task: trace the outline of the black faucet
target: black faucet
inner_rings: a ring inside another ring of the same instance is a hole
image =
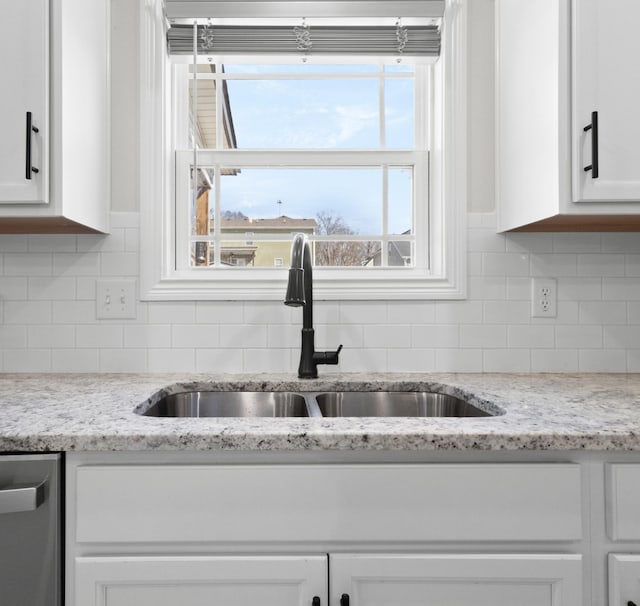
[[[303,321],[300,362],[298,372],[298,378],[318,378],[317,365],[322,364],[338,364],[342,344],[336,351],[328,352],[315,352],[313,320],[313,299],[312,268],[310,246],[306,234],[299,233],[294,235],[291,250],[291,257],[287,290],[284,303],[290,306],[303,307]]]

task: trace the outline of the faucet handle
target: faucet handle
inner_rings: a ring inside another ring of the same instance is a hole
[[[316,352],[312,355],[316,364],[326,364],[337,365],[339,362],[339,355],[344,345],[340,344],[337,350],[332,352],[331,351],[323,352]]]

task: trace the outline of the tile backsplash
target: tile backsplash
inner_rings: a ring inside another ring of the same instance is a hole
[[[495,214],[470,213],[468,224],[468,299],[463,301],[345,302],[315,302],[316,346],[328,350],[343,342],[340,371],[535,372],[640,372],[640,233],[495,234]],[[38,236],[0,235],[0,339],[2,372],[296,372],[298,360],[301,311],[278,303],[174,302],[136,302],[136,320],[96,320],[96,278],[138,278],[139,214],[126,212],[112,214],[112,233],[108,236]],[[531,318],[531,277],[557,278],[558,305],[556,318]]]

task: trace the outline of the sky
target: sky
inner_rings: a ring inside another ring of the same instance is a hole
[[[228,91],[238,148],[245,149],[273,148],[287,150],[303,148],[380,149],[378,77],[354,79],[327,78],[307,80],[284,79],[228,80]],[[381,169],[339,167],[316,169],[243,169],[239,175],[222,177],[222,210],[237,210],[253,218],[267,218],[282,215],[298,218],[314,218],[319,211],[340,215],[357,234],[379,234],[382,229],[382,173]],[[395,149],[407,148],[413,146],[413,79],[387,79],[385,85],[385,124],[387,147]],[[411,228],[411,171],[398,167],[389,171],[389,233],[402,233]],[[326,72],[327,66],[307,65],[282,65],[265,68],[271,71],[276,69],[281,73],[304,70],[308,73]],[[225,65],[225,73],[248,73],[249,65]],[[375,74],[376,66],[361,66],[358,72]],[[331,66],[331,71],[344,73],[348,66]]]

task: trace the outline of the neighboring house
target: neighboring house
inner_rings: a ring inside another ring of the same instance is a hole
[[[388,266],[398,267],[399,266],[403,267],[411,264],[411,242],[405,241],[391,241],[388,245]],[[368,258],[364,264],[366,266],[381,266],[382,249],[378,247],[378,250],[368,257]],[[411,232],[409,231],[403,233],[403,235],[407,235]]]
[[[289,262],[292,233],[300,233],[315,234],[317,227],[316,219],[296,219],[283,215],[277,218],[267,219],[253,219],[249,218],[235,219],[222,219],[221,224],[222,233],[228,238],[223,242],[221,250],[221,262],[227,265],[240,266],[273,267],[288,266]],[[281,237],[273,240],[260,240],[260,236]]]

